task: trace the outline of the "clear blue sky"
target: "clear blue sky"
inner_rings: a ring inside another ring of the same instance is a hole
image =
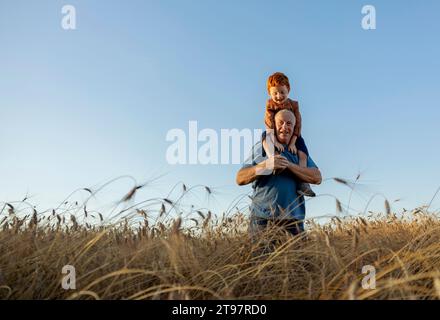
[[[164,156],[170,143],[165,140],[167,131],[176,127],[187,131],[188,121],[197,120],[200,128],[262,128],[266,95],[265,80],[274,71],[283,71],[290,77],[293,89],[292,98],[299,100],[303,119],[303,133],[313,158],[321,169],[325,178],[338,177],[353,179],[362,171],[361,186],[351,202],[355,209],[361,209],[372,194],[382,193],[391,200],[402,199],[394,208],[412,208],[429,202],[440,184],[440,152],[439,148],[440,54],[440,3],[436,1],[280,1],[275,4],[267,1],[188,1],[41,1],[1,0],[0,5],[0,151],[0,201],[20,200],[29,191],[32,201],[42,209],[55,204],[76,188],[93,186],[124,174],[132,175],[140,182],[161,174],[167,175],[139,195],[139,200],[155,193],[164,195],[177,181],[185,181],[188,185],[207,184],[218,190],[214,205],[220,210],[236,196],[251,191],[250,187],[236,187],[234,180],[238,165],[169,166]],[[307,203],[309,217],[335,212],[334,199],[322,196]],[[75,5],[77,12],[77,30],[67,32],[61,28],[61,7],[66,4]],[[375,5],[377,12],[377,30],[367,32],[361,28],[361,7],[366,4]],[[314,190],[320,194],[333,194],[347,204],[350,190],[331,181],[326,181]],[[372,208],[383,209],[383,198],[372,202]],[[432,206],[437,210],[440,205],[438,198]],[[130,188],[128,181],[121,189]]]

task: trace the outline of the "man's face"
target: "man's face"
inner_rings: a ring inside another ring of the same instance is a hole
[[[295,118],[292,112],[288,111],[286,112],[278,112],[275,117],[275,125],[277,138],[280,143],[284,144],[288,144],[290,142],[292,135],[293,137],[293,133],[295,122]]]
[[[277,104],[282,104],[287,101],[289,93],[287,86],[283,85],[279,86],[276,86],[270,87],[269,92],[271,99]]]

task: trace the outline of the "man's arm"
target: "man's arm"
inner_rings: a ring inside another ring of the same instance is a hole
[[[263,175],[272,174],[273,170],[277,170],[279,169],[283,170],[288,167],[290,162],[284,157],[280,155],[276,155],[273,157],[271,157],[264,161],[254,166],[246,167],[239,170],[237,174],[236,179],[237,184],[241,186],[246,185],[255,181],[259,176]]]
[[[308,168],[300,167],[299,165],[289,162],[287,169],[300,180],[304,182],[311,183],[317,185],[321,184],[322,180],[321,171],[317,168]]]
[[[256,180],[257,176],[256,171],[257,173],[257,168],[263,164],[264,163],[261,163],[255,166],[243,168],[238,171],[236,178],[236,183],[240,186],[246,185]]]

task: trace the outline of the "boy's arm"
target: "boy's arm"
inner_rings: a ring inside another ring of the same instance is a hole
[[[269,100],[266,104],[265,117],[265,123],[266,129],[274,129],[275,125],[274,121],[275,111],[270,103],[270,101]]]
[[[294,135],[297,139],[301,134],[302,124],[302,118],[299,109],[299,105],[297,101],[292,101],[292,110],[294,114],[296,119],[295,120]]]
[[[298,153],[297,152],[296,144],[297,138],[297,136],[293,135],[290,141],[288,146],[288,150],[294,154]]]

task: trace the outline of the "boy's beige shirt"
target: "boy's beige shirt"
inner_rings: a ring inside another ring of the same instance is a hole
[[[298,138],[301,134],[301,123],[302,125],[301,115],[299,110],[299,106],[298,102],[293,100],[289,99],[282,105],[277,105],[272,99],[268,99],[266,104],[265,119],[265,124],[267,129],[275,129],[275,120],[274,120],[276,112],[280,110],[285,109],[292,111],[294,114],[296,119],[294,129],[294,135]]]

